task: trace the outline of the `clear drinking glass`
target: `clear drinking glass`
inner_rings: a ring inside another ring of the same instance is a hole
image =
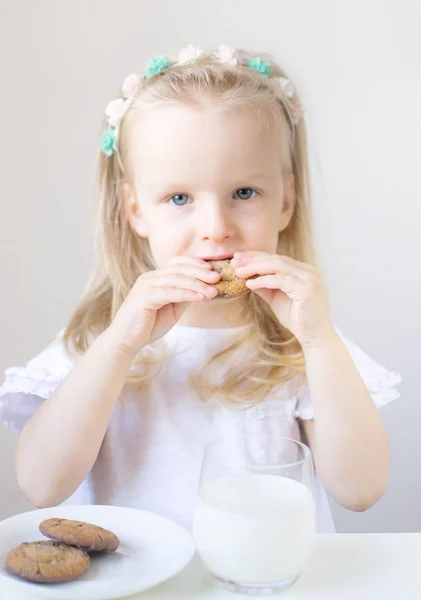
[[[231,591],[251,595],[266,595],[277,592],[295,584],[311,551],[316,530],[316,510],[313,463],[310,448],[297,441],[268,434],[255,434],[249,433],[220,438],[210,443],[206,448],[200,480],[199,498],[193,521],[193,534],[197,551],[210,575],[217,584]]]

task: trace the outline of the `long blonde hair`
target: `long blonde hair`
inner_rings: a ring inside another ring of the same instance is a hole
[[[278,237],[278,252],[303,262],[314,263],[314,258],[310,225],[310,194],[306,131],[303,117],[297,122],[295,118],[299,103],[296,92],[292,100],[281,88],[278,78],[287,75],[270,56],[271,78],[266,78],[253,69],[221,63],[204,56],[193,63],[169,68],[158,75],[144,81],[122,123],[118,142],[120,156],[99,154],[99,185],[100,197],[97,224],[97,256],[94,270],[83,295],[63,334],[64,345],[69,352],[84,353],[98,335],[107,329],[138,277],[154,267],[147,240],[141,238],[131,227],[124,198],[124,183],[130,183],[129,141],[133,123],[141,108],[169,103],[198,104],[210,99],[216,100],[222,109],[234,110],[243,107],[253,110],[262,122],[268,118],[277,125],[286,151],[283,161],[294,177],[295,189],[295,210],[288,226]],[[279,384],[292,380],[302,381],[304,372],[303,352],[297,339],[281,325],[267,304],[256,294],[250,293],[247,298],[245,318],[251,325],[246,334],[210,358],[200,374],[192,376],[192,385],[204,399],[217,398],[230,408],[243,409],[261,402]],[[130,375],[127,382],[140,386],[146,385],[145,369],[139,368],[138,374]],[[134,366],[163,362],[165,358],[149,359],[141,350],[134,362]],[[212,372],[211,365],[228,365],[215,384],[207,374]],[[235,353],[246,346],[249,351],[243,361],[233,360]]]

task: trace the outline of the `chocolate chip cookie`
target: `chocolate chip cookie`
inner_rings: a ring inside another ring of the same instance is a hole
[[[42,522],[39,527],[42,534],[59,542],[83,549],[90,552],[115,551],[119,545],[119,539],[114,533],[99,526],[75,520],[56,518],[51,518]]]
[[[235,271],[231,264],[230,260],[211,260],[209,262],[214,270],[220,274],[221,278],[217,283],[212,285],[217,289],[219,297],[234,297],[239,296],[249,291],[246,285],[246,280],[238,278],[235,273]]]
[[[90,557],[85,551],[50,540],[51,541],[39,541],[23,543],[8,552],[5,561],[5,565],[11,572],[28,581],[39,583],[59,583],[78,579],[90,568]]]

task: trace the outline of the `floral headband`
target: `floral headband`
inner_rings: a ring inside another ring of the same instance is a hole
[[[177,61],[173,61],[167,56],[156,55],[148,60],[145,75],[132,73],[124,80],[121,91],[121,96],[113,100],[107,105],[105,113],[107,120],[108,127],[103,133],[101,139],[101,151],[110,158],[116,151],[122,170],[123,170],[118,150],[118,141],[121,124],[139,89],[143,80],[147,80],[173,66],[192,64],[206,54],[201,49],[193,45],[189,46],[181,51]],[[247,67],[257,71],[265,77],[269,78],[279,86],[281,92],[287,96],[291,103],[292,125],[297,125],[303,113],[301,106],[295,94],[295,89],[291,82],[285,77],[278,77],[271,74],[271,64],[260,57],[244,58],[235,50],[223,44],[217,51],[208,56],[216,61],[234,66],[238,65]]]

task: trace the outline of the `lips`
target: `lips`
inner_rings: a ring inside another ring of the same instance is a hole
[[[230,260],[233,258],[233,254],[232,253],[230,254],[210,255],[209,256],[201,257],[204,260],[208,261],[225,260]]]

